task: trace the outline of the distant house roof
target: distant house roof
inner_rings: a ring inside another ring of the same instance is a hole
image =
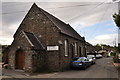
[[[44,10],[38,7],[40,10],[41,11],[55,24],[58,28],[59,30],[60,28],[61,33],[65,34],[72,37],[82,41],[84,41],[84,38],[79,35],[69,24],[67,24],[55,17]],[[37,6],[34,2],[33,6],[36,6],[37,8]]]
[[[28,32],[23,32],[25,33],[25,37],[26,35],[27,37],[32,45],[33,45],[33,46],[32,50],[33,49],[45,50],[45,48],[37,37],[32,33]]]
[[[101,49],[103,50],[99,50],[98,53],[107,53],[109,51],[106,49]]]

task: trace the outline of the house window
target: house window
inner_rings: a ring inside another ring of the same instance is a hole
[[[81,56],[85,55],[83,54],[83,50],[84,50],[82,46],[81,49]]]
[[[68,56],[68,40],[65,40],[65,56]]]
[[[79,56],[81,56],[81,46],[79,46]]]
[[[75,55],[77,55],[77,41],[75,44]]]

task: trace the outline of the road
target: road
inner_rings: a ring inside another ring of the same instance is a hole
[[[92,66],[86,70],[74,70],[63,72],[60,73],[53,76],[50,77],[59,78],[63,77],[66,78],[118,78],[118,73],[114,66],[112,64],[112,58],[103,58],[98,60],[97,60],[95,65]]]
[[[15,71],[7,70],[3,70],[3,78],[9,78],[7,77],[11,78],[9,77],[14,78],[118,78],[118,73],[114,66],[113,66],[112,62],[112,58],[104,58],[100,59],[97,59],[96,63],[97,64],[93,65],[85,70],[71,70],[63,72],[58,72],[50,73],[42,74],[32,75],[28,75],[28,74],[21,71]]]

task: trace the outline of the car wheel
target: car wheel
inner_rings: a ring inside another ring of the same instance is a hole
[[[92,66],[94,63],[95,62],[92,62]]]
[[[87,67],[85,66],[83,68],[85,71]]]

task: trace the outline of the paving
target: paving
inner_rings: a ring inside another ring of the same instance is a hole
[[[97,64],[93,65],[85,70],[70,70],[62,72],[45,73],[36,74],[32,75],[29,74],[24,72],[24,71],[19,70],[15,70],[3,69],[2,77],[5,78],[118,78],[118,72],[112,62],[112,58],[110,56],[109,58],[105,58],[97,59],[96,63]]]

